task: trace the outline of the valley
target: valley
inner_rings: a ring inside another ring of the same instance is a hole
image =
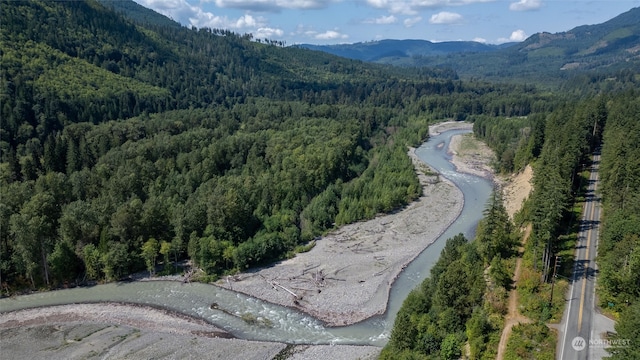
[[[0,345],[17,357],[177,357],[182,355],[260,358],[494,359],[550,359],[562,356],[557,329],[577,327],[583,337],[606,336],[608,347],[588,350],[597,357],[611,354],[613,360],[638,358],[640,246],[639,124],[638,7],[599,24],[586,25],[556,34],[540,32],[516,43],[485,47],[469,42],[384,41],[352,45],[368,57],[352,59],[234,32],[228,28],[187,27],[131,1],[1,1],[0,41]],[[600,311],[613,322],[605,334],[589,334],[580,314],[559,325],[565,308]],[[597,278],[596,290],[576,305],[572,289],[579,288],[583,262]],[[588,169],[596,149],[600,149],[597,191]],[[599,219],[581,220],[597,196]],[[586,261],[580,258],[585,239],[598,246]],[[597,233],[583,233],[583,229],[597,223]]]

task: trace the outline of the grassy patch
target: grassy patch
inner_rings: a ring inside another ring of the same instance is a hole
[[[536,270],[532,267],[531,255],[528,254],[526,261],[523,261],[518,289],[519,301],[519,309],[522,314],[534,320],[545,322],[557,323],[561,320],[565,304],[565,294],[569,286],[568,278],[560,274],[555,280],[554,284],[542,282],[542,273],[540,269]],[[550,294],[553,287],[553,296]]]
[[[627,27],[615,30],[603,37],[603,40],[608,41],[614,41],[620,39],[626,38],[634,35],[634,33],[632,29],[628,27]]]
[[[479,150],[478,139],[477,141],[473,135],[474,134],[465,134],[461,136],[461,141],[459,147],[459,151],[460,155],[463,155],[468,152],[477,151]]]
[[[531,58],[535,58],[556,57],[561,57],[563,56],[565,51],[563,48],[557,47],[544,47],[546,48],[542,48],[534,50],[529,52],[528,55]]]
[[[530,324],[522,324],[514,326],[508,342],[504,358],[506,360],[554,360],[557,337],[558,336],[543,323],[534,323]]]
[[[482,354],[480,359],[485,360],[495,359],[497,355],[500,339],[504,325],[504,317],[497,314],[491,314],[489,317],[490,331],[486,334],[486,338],[487,338],[485,351]]]
[[[293,250],[288,252],[285,257],[288,259],[294,258],[296,254],[300,253],[304,253],[309,251],[314,248],[316,244],[316,240],[313,240],[304,245],[297,245]]]

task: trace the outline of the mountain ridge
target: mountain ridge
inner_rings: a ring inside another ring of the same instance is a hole
[[[628,11],[600,24],[578,26],[570,30],[556,33],[542,32],[532,35],[522,42],[499,45],[492,45],[470,42],[453,42],[433,43],[428,41],[402,40],[384,40],[368,43],[360,43],[325,46],[299,45],[306,48],[323,51],[360,60],[400,66],[435,67],[444,67],[451,68],[463,78],[481,78],[494,81],[514,80],[522,82],[541,82],[558,84],[558,80],[566,79],[569,73],[592,70],[610,72],[626,67],[630,64],[640,63],[640,8],[633,8]]]
[[[487,52],[494,51],[514,45],[516,43],[510,43],[498,45],[487,44],[471,41],[456,41],[434,42],[418,39],[386,39],[378,41],[364,42],[349,44],[323,45],[301,44],[295,46],[312,50],[324,51],[339,56],[370,62],[385,62],[384,59],[391,58],[409,58],[414,56],[437,55],[445,55],[453,53],[480,52]]]

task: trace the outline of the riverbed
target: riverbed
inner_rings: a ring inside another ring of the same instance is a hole
[[[318,245],[307,255],[301,255],[293,272],[304,285],[292,286],[284,268],[289,265],[285,262],[241,276],[218,286],[161,281],[110,284],[45,293],[0,300],[0,310],[4,312],[24,308],[81,302],[111,301],[152,305],[203,320],[210,328],[210,333],[221,331],[243,339],[253,340],[262,347],[269,348],[268,354],[286,352],[293,358],[314,350],[306,345],[287,347],[281,344],[329,344],[329,348],[342,344],[375,345],[353,347],[359,355],[346,358],[366,358],[386,343],[396,313],[407,294],[428,275],[428,271],[437,259],[446,239],[462,232],[471,238],[492,188],[491,180],[457,172],[450,161],[449,142],[452,136],[470,132],[468,126],[432,136],[429,142],[412,152],[441,174],[434,177],[424,168],[417,166],[426,194],[423,198],[397,213],[376,218],[374,223],[363,222],[342,228],[327,237],[326,248]],[[299,292],[308,299],[304,306],[297,306],[285,290],[274,290],[274,283],[290,290]],[[4,342],[8,314],[3,314],[0,319]],[[340,319],[351,326],[329,327],[343,324],[331,319]],[[323,275],[325,283],[315,281],[319,273]],[[384,246],[384,234],[393,234]],[[252,293],[252,286],[261,289],[259,294]],[[247,315],[256,321],[247,325]],[[323,252],[330,255],[324,259],[318,255]],[[332,259],[341,266],[332,268]],[[274,348],[263,344],[280,344]],[[457,220],[447,228],[459,213]],[[304,288],[306,292],[292,288]]]

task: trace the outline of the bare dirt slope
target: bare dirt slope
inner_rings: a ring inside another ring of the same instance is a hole
[[[503,189],[505,206],[508,214],[511,219],[521,208],[523,203],[530,194],[533,189],[532,184],[533,170],[529,164],[524,170],[508,179]],[[498,347],[497,360],[502,360],[506,351],[506,347],[513,328],[517,324],[532,322],[529,319],[521,315],[518,310],[518,302],[517,289],[519,281],[522,258],[520,255],[517,260],[513,278],[513,289],[509,291],[508,310],[505,320],[505,325],[503,329]],[[531,232],[531,228],[529,225],[525,230],[522,239],[522,244],[519,249],[519,253],[522,254],[524,246]]]
[[[533,171],[531,166],[528,164],[524,170],[508,179],[504,188],[504,201],[507,212],[512,219],[514,214],[521,209],[523,203],[532,191],[533,187],[532,185]]]

